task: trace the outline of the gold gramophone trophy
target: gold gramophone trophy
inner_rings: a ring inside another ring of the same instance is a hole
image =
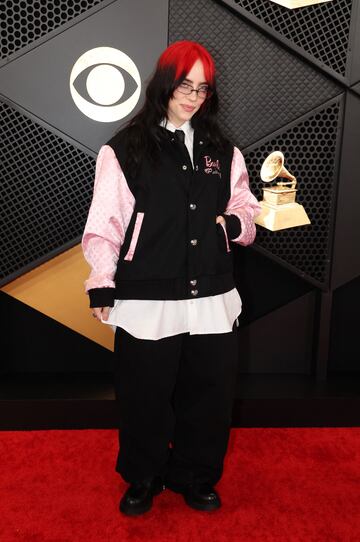
[[[260,176],[263,181],[267,183],[272,181],[278,177],[289,179],[289,181],[280,181],[268,188],[263,188],[263,200],[259,202],[262,208],[261,212],[255,219],[255,223],[264,227],[272,231],[276,231],[288,228],[310,224],[310,221],[302,205],[295,202],[296,190],[296,179],[284,166],[284,156],[282,152],[278,151],[273,151],[265,160],[261,168]]]

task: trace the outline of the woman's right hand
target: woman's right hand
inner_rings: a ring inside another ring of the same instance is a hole
[[[92,309],[91,308],[93,317],[96,317],[100,322],[101,320],[101,318],[106,321],[108,318],[110,310],[110,307],[97,307]]]

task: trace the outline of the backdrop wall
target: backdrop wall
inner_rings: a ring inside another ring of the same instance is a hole
[[[241,370],[248,373],[300,373],[325,378],[329,371],[358,371],[360,349],[355,330],[355,311],[359,300],[360,278],[359,232],[360,225],[357,159],[360,149],[360,9],[356,0],[336,0],[292,11],[266,0],[152,0],[137,0],[28,3],[8,0],[0,6],[2,32],[0,69],[1,175],[1,286],[0,307],[7,355],[1,371],[103,371],[111,368],[112,330],[92,321],[82,283],[88,272],[78,247],[91,199],[96,154],[100,146],[141,106],[143,89],[156,59],[167,44],[180,39],[198,40],[212,51],[217,64],[219,92],[222,98],[220,120],[225,131],[243,151],[250,174],[252,191],[261,200],[260,167],[266,155],[276,147],[285,153],[287,168],[299,179],[297,201],[305,207],[312,225],[273,233],[260,227],[254,247],[234,249],[236,281],[245,306],[239,336]],[[87,65],[73,85],[89,104],[90,117],[75,103],[69,81],[73,68],[85,52],[109,47],[128,56],[140,73],[140,87],[128,60],[119,67],[125,90],[118,103],[126,102],[138,91],[140,98],[130,112],[118,120],[98,120],[93,115],[109,115],[109,104],[99,108],[85,81],[93,67]]]

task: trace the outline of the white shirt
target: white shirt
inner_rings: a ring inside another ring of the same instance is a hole
[[[121,327],[136,338],[154,340],[183,333],[198,334],[223,333],[232,331],[233,323],[241,313],[242,305],[241,299],[237,289],[233,289],[223,294],[193,299],[177,300],[115,300],[107,321],[100,319],[105,324],[111,325],[115,333],[117,326]],[[171,122],[163,120],[161,125],[173,132],[177,129],[185,131],[185,144],[187,148],[192,162],[193,162],[193,138],[194,132],[189,120],[179,127],[175,127]]]

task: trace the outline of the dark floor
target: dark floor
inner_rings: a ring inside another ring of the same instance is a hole
[[[337,374],[329,374],[326,381],[316,381],[315,377],[297,374],[239,374],[238,389],[233,411],[233,426],[237,427],[360,426],[360,373]],[[27,429],[85,428],[116,428],[118,424],[115,398],[112,383],[111,373],[97,373],[18,373],[2,375],[0,379],[0,429],[6,430]]]

